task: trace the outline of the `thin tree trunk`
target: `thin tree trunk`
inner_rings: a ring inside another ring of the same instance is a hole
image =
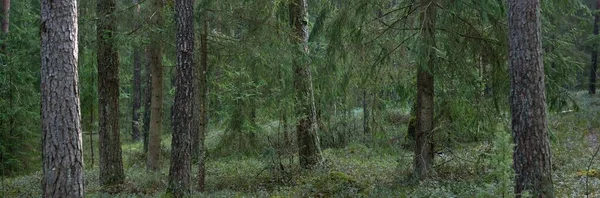
[[[296,53],[297,57],[293,60],[294,80],[294,84],[297,103],[296,108],[296,114],[300,117],[297,126],[297,133],[299,145],[299,160],[301,168],[311,168],[318,164],[322,159],[319,146],[319,141],[317,133],[317,124],[316,111],[314,101],[310,64],[305,60],[309,53],[309,49],[307,44],[308,38],[308,9],[307,0],[292,0],[289,5],[290,15],[290,24],[293,30],[293,34],[290,39],[297,51]]]
[[[589,94],[595,94],[596,92],[596,81],[597,75],[598,55],[598,46],[599,45],[595,44],[592,46],[591,57],[590,75]],[[600,21],[600,17],[598,14],[594,14],[594,18],[593,33],[596,37],[599,33],[599,28],[598,24]],[[596,11],[600,11],[600,0],[596,1]]]
[[[200,75],[198,79],[199,81],[199,94],[200,110],[200,118],[198,138],[199,149],[198,174],[198,189],[201,193],[205,191],[205,182],[206,172],[205,168],[206,158],[206,154],[205,137],[207,132],[208,122],[208,96],[207,98],[208,90],[208,33],[208,16],[205,10],[204,12],[203,27],[203,31],[201,35],[201,65],[199,73]]]
[[[366,139],[369,132],[369,113],[367,99],[367,94],[366,90],[363,90],[363,99],[362,103],[363,109],[363,132]]]
[[[75,0],[41,0],[41,25],[40,29],[41,39],[41,86],[41,115],[43,138],[43,174],[42,185],[43,197],[84,197],[82,140],[80,106],[78,87],[78,51],[77,4]]]
[[[515,173],[515,193],[519,198],[524,191],[528,191],[534,197],[554,197],[550,148],[547,130],[545,90],[544,70],[542,46],[540,0],[534,0],[524,1],[520,0],[508,0],[509,53],[509,73],[511,81],[510,101],[512,116],[512,132],[515,145],[513,158]]]
[[[169,182],[168,191],[177,197],[181,197],[190,191],[191,163],[191,132],[193,124],[194,94],[196,85],[194,85],[194,63],[193,59],[194,51],[194,33],[193,0],[176,0],[175,7],[175,17],[177,29],[176,50],[177,54],[176,77],[176,85],[175,98],[173,108],[173,125],[171,163],[169,173]]]
[[[100,181],[103,186],[123,183],[125,177],[123,168],[119,127],[119,62],[118,53],[114,45],[116,32],[115,20],[114,12],[116,5],[114,0],[99,0],[97,6],[97,12],[100,17],[97,23],[97,52],[98,76],[99,116],[99,129]]]
[[[154,0],[153,8],[156,13],[151,22],[155,31],[150,37],[150,44],[148,45],[149,61],[151,66],[152,84],[151,115],[149,137],[147,158],[148,156],[147,169],[151,171],[157,171],[161,168],[158,163],[160,155],[161,140],[163,116],[163,76],[162,53],[162,37],[158,30],[161,29],[164,23],[162,18],[163,0]]]
[[[145,50],[144,54],[144,73],[145,71],[144,78],[144,85],[145,83],[144,92],[144,105],[143,126],[143,130],[142,134],[143,138],[143,149],[145,154],[149,153],[148,152],[149,135],[150,125],[151,109],[152,87],[152,81],[151,68],[148,59],[150,56],[148,50]]]
[[[10,4],[11,4],[10,0],[3,0],[3,4],[2,11],[3,14],[1,24],[1,28],[5,38],[7,37],[9,32],[10,18]],[[3,42],[1,46],[0,45],[0,49],[3,54],[7,54],[6,51],[6,42]]]
[[[141,124],[140,117],[141,99],[142,91],[141,82],[142,58],[142,54],[140,46],[136,44],[134,47],[133,52],[133,85],[132,118],[132,141],[138,141],[140,137],[140,122]],[[138,0],[133,0],[133,4],[138,4],[136,8],[136,15],[140,15],[140,8]],[[140,26],[137,23],[136,26]]]
[[[416,141],[414,159],[414,173],[417,179],[422,180],[430,176],[432,172],[433,160],[433,133],[434,123],[433,119],[434,109],[434,77],[433,75],[436,55],[433,49],[435,46],[435,32],[436,6],[434,0],[421,0],[422,14],[421,12],[422,29],[421,36],[423,47],[423,59],[418,66],[417,88],[416,129],[415,139]]]

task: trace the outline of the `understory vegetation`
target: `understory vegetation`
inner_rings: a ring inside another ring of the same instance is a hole
[[[246,154],[218,151],[218,145],[225,126],[216,124],[210,127],[206,143],[209,148],[206,166],[206,193],[193,192],[190,196],[199,197],[344,197],[352,196],[379,197],[513,197],[512,154],[512,142],[509,130],[510,122],[506,116],[498,121],[490,135],[476,141],[440,146],[435,158],[435,173],[432,178],[421,182],[415,182],[410,179],[413,152],[402,147],[410,110],[394,110],[387,113],[381,122],[384,127],[390,127],[394,130],[377,131],[369,136],[349,140],[344,144],[322,145],[325,162],[313,170],[302,170],[297,165],[297,156],[291,147],[281,143],[282,139],[277,124],[269,121],[262,122],[260,144],[264,146]],[[600,120],[596,112],[600,112],[600,98],[588,95],[586,91],[569,93],[576,101],[568,110],[550,114],[548,125],[550,133],[556,197],[569,197],[600,196],[600,158],[594,155],[598,148],[598,136],[600,129]],[[91,156],[88,147],[85,154],[86,167],[85,186],[87,197],[164,197],[167,184],[167,160],[162,161],[161,171],[157,173],[146,172],[142,143],[123,144],[124,164],[127,178],[125,184],[109,189],[102,189],[97,179],[99,170],[91,165]],[[41,197],[39,185],[41,178],[40,171],[31,174],[12,178],[3,178],[0,193],[4,197]],[[357,118],[346,124],[345,132],[358,134],[362,133],[361,120]],[[169,159],[170,136],[163,136],[163,159]],[[327,135],[322,135],[321,139],[325,140]]]

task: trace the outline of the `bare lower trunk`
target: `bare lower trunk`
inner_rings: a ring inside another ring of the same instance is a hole
[[[423,46],[424,58],[418,66],[417,83],[417,87],[416,128],[415,139],[416,141],[414,157],[414,174],[419,180],[423,180],[431,175],[433,163],[433,132],[434,124],[433,120],[434,110],[434,77],[433,75],[436,55],[434,50],[435,44],[435,28],[436,6],[434,0],[421,0],[422,9],[421,18],[423,26],[421,36]]]
[[[299,151],[299,158],[300,166],[304,168],[311,168],[318,164],[321,160],[319,141],[317,134],[317,122],[314,100],[310,64],[307,62],[305,57],[308,56],[309,50],[307,43],[308,39],[308,8],[306,0],[292,0],[289,5],[290,15],[290,24],[294,32],[290,39],[297,51],[297,56],[293,61],[295,96],[297,101],[296,109],[296,113],[299,118],[297,125],[297,131]]]
[[[43,138],[43,152],[42,156],[43,164],[43,172],[42,185],[43,197],[84,197],[82,141],[80,107],[78,87],[78,74],[77,70],[78,56],[77,37],[78,33],[77,20],[77,4],[75,0],[41,0],[41,74],[41,115]]]
[[[515,193],[519,198],[524,191],[529,191],[533,197],[554,197],[554,192],[552,178],[552,171],[550,147],[547,130],[546,111],[544,68],[542,50],[540,0],[523,1],[519,0],[508,0],[509,52],[509,71],[511,82],[510,98],[512,118],[512,131],[515,145],[513,158],[515,173]]]
[[[124,173],[121,152],[119,125],[119,64],[118,54],[114,45],[116,31],[115,20],[113,13],[116,5],[114,0],[99,0],[97,7],[98,14],[105,17],[100,17],[97,24],[98,70],[99,122],[99,143],[100,165],[100,181],[102,185],[112,185],[124,183]]]
[[[152,84],[151,115],[147,158],[148,158],[147,165],[147,169],[151,171],[157,171],[160,169],[159,162],[161,142],[163,115],[163,76],[162,53],[162,38],[159,32],[154,32],[151,36],[150,43],[148,46],[149,59],[152,76]],[[163,24],[162,14],[163,4],[163,0],[154,0],[153,7],[156,13],[151,22],[154,26],[155,30],[162,28]]]
[[[193,54],[194,56],[194,33],[193,0],[176,0],[175,10],[175,14],[177,30],[176,49],[177,47],[176,84],[175,98],[173,108],[173,125],[171,161],[169,172],[169,182],[168,191],[177,197],[181,197],[190,192],[191,166],[191,134],[193,123],[194,95],[196,85],[194,85],[195,80]]]

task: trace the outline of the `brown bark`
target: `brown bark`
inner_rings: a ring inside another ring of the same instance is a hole
[[[312,168],[321,161],[321,157],[317,132],[317,124],[316,111],[314,101],[311,72],[310,65],[307,60],[309,51],[308,44],[308,11],[307,0],[292,0],[289,5],[290,17],[290,23],[293,33],[290,39],[296,50],[296,57],[293,61],[294,81],[296,104],[296,113],[299,118],[297,125],[297,131],[299,150],[299,162],[301,167],[306,168]]]
[[[163,76],[162,53],[162,38],[159,31],[162,27],[164,23],[162,18],[163,6],[163,0],[154,0],[153,4],[153,8],[156,13],[150,22],[152,24],[155,31],[150,37],[150,43],[148,46],[149,60],[151,69],[152,81],[151,115],[149,137],[147,158],[148,156],[147,166],[148,170],[157,171],[161,168],[158,163],[160,156],[161,139],[163,115]]]
[[[207,130],[208,124],[208,118],[207,114],[208,110],[208,99],[207,95],[208,91],[208,46],[208,16],[205,10],[203,22],[203,31],[201,35],[201,61],[198,79],[198,90],[199,112],[199,130],[197,136],[198,144],[196,148],[198,149],[198,189],[201,193],[205,191],[205,182],[206,172],[205,168],[206,156],[206,151],[207,149],[204,141]]]
[[[41,0],[41,25],[40,29],[41,37],[41,115],[43,138],[43,174],[42,185],[43,197],[83,197],[84,193],[81,121],[78,85],[78,51],[77,44],[78,40],[77,13],[77,4],[75,0]]]
[[[142,58],[142,54],[140,46],[136,44],[133,50],[133,80],[132,78],[133,84],[133,90],[132,113],[132,140],[138,141],[140,137],[140,124],[141,122],[140,117],[141,99],[142,91],[141,82]],[[137,0],[133,0],[133,3],[138,5],[136,8],[136,15],[140,15],[140,7]],[[137,23],[136,26],[140,26]]]
[[[148,59],[150,55],[147,50],[145,50],[144,57],[144,85],[145,83],[144,92],[144,106],[143,125],[143,129],[142,133],[143,139],[143,149],[145,154],[147,154],[148,150],[149,135],[150,125],[151,105],[152,91],[152,81],[151,68]]]
[[[515,173],[515,192],[518,198],[524,191],[528,191],[535,197],[554,197],[550,148],[547,131],[544,71],[542,47],[540,0],[525,1],[517,0],[508,0],[509,48],[509,73],[511,81],[510,101],[512,116],[512,132],[515,145],[513,158]]]
[[[100,181],[102,185],[113,185],[123,183],[125,177],[123,167],[120,139],[119,122],[119,62],[118,53],[114,45],[116,33],[115,18],[114,12],[116,5],[114,0],[99,0],[97,6],[97,12],[100,17],[97,23],[97,58],[98,70],[99,122],[99,131]]]
[[[432,172],[433,160],[433,135],[434,123],[433,119],[434,113],[434,78],[433,74],[436,61],[436,55],[434,50],[435,44],[436,5],[434,0],[421,0],[421,5],[422,9],[421,16],[422,29],[421,36],[423,47],[423,57],[418,65],[417,84],[416,123],[414,163],[414,173],[417,179],[422,180],[430,176]]]
[[[597,44],[593,44],[591,54],[590,78],[589,90],[589,94],[595,94],[596,92],[597,67],[598,63],[598,46]],[[598,24],[600,20],[600,16],[598,14],[594,14],[594,18],[593,33],[596,37],[599,33],[599,28]],[[596,11],[600,11],[600,0],[596,1]]]
[[[175,99],[173,107],[173,126],[171,163],[169,173],[169,181],[168,192],[173,194],[176,197],[181,197],[190,191],[191,161],[191,132],[193,124],[194,94],[195,90],[194,79],[194,63],[193,59],[194,47],[194,28],[193,5],[192,0],[176,0],[175,5],[175,17],[177,29],[176,50],[177,54],[176,75],[176,84]]]

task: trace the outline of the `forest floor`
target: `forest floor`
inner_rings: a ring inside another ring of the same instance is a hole
[[[402,125],[390,129],[398,132],[385,135],[367,143],[359,141],[351,142],[344,146],[323,149],[324,164],[311,171],[297,169],[297,157],[293,155],[284,155],[273,149],[262,149],[255,155],[210,156],[206,164],[207,172],[206,185],[207,193],[192,192],[191,197],[509,197],[513,196],[512,146],[508,119],[504,119],[501,127],[487,140],[456,145],[451,148],[444,149],[435,156],[435,173],[433,178],[418,183],[410,179],[412,156],[411,151],[400,148],[401,138],[397,141],[392,137],[403,137],[406,126]],[[600,156],[596,156],[600,126],[600,96],[589,96],[584,92],[576,92],[571,95],[579,103],[579,108],[550,114],[548,122],[553,157],[554,183],[556,197],[600,197]],[[103,189],[99,186],[97,163],[92,167],[90,163],[90,152],[86,151],[86,168],[85,177],[86,197],[164,197],[167,183],[168,169],[168,160],[162,161],[162,170],[158,173],[149,173],[144,169],[145,162],[140,143],[124,143],[123,148],[127,179],[126,184],[115,188]],[[11,178],[4,178],[0,184],[0,197],[40,197],[41,171],[32,174]],[[222,131],[215,130],[208,135],[207,144],[213,150]],[[169,134],[163,137],[163,156],[168,159],[170,140]]]

